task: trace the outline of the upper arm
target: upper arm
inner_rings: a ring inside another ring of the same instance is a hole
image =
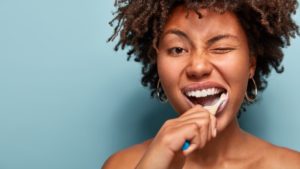
[[[118,157],[121,155],[115,154],[111,156],[107,159],[102,167],[102,169],[116,169],[118,168],[118,164],[119,164],[121,160],[119,159],[122,157]]]
[[[290,169],[300,169],[300,153],[293,150],[292,150],[285,148],[281,148],[280,152],[278,152],[277,160],[275,160],[279,163],[277,167],[281,168]]]
[[[292,151],[289,155],[284,158],[289,159],[286,164],[286,165],[290,167],[288,167],[286,168],[295,169],[300,169],[300,153],[298,152]]]
[[[134,169],[142,157],[144,153],[145,148],[146,147],[142,145],[144,144],[140,144],[127,149],[121,151],[114,154],[108,158],[102,167],[102,169]]]
[[[104,164],[102,168],[103,169],[134,169],[138,162],[135,154],[129,151],[124,151],[124,150],[122,151],[117,153],[108,158],[107,160]]]

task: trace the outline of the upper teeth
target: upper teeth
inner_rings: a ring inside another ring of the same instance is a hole
[[[199,98],[200,97],[204,97],[212,95],[218,94],[223,91],[217,88],[206,88],[208,89],[203,89],[191,91],[186,92],[186,95],[189,97],[195,97]]]

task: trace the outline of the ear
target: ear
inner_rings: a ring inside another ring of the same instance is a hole
[[[152,45],[152,46],[156,53],[160,52],[159,51],[157,45],[153,44]]]
[[[250,65],[249,70],[250,70],[249,74],[249,78],[253,78],[255,74],[256,66],[256,57],[254,56],[250,56]]]
[[[152,46],[153,48],[156,52],[157,54],[159,51],[159,40],[153,40],[152,42]]]

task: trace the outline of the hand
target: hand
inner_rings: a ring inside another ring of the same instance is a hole
[[[180,117],[166,121],[157,134],[146,152],[136,168],[137,169],[166,169],[170,168],[175,169],[175,167],[182,169],[183,165],[184,165],[185,157],[197,149],[201,149],[214,137],[216,137],[216,118],[201,106],[197,105],[181,115]],[[181,150],[182,146],[187,139],[191,142],[190,146],[187,150],[183,151]]]

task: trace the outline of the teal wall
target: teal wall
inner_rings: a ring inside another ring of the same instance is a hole
[[[164,120],[175,115],[169,105],[162,105],[155,100],[150,99],[148,90],[140,86],[140,64],[126,61],[125,52],[113,52],[113,44],[107,44],[106,40],[113,31],[107,24],[112,17],[113,2],[96,0],[85,1],[81,0],[0,0],[0,169],[85,169],[100,168],[106,158],[115,151],[139,142],[154,135]],[[289,49],[285,50],[286,56],[284,63],[286,67],[285,74],[279,75],[273,74],[270,78],[268,89],[262,95],[260,103],[251,107],[248,112],[243,114],[241,120],[241,126],[248,131],[275,144],[289,147],[300,151],[300,113],[298,109],[300,62],[299,54],[300,40],[298,37]],[[300,14],[296,18],[300,24]]]

